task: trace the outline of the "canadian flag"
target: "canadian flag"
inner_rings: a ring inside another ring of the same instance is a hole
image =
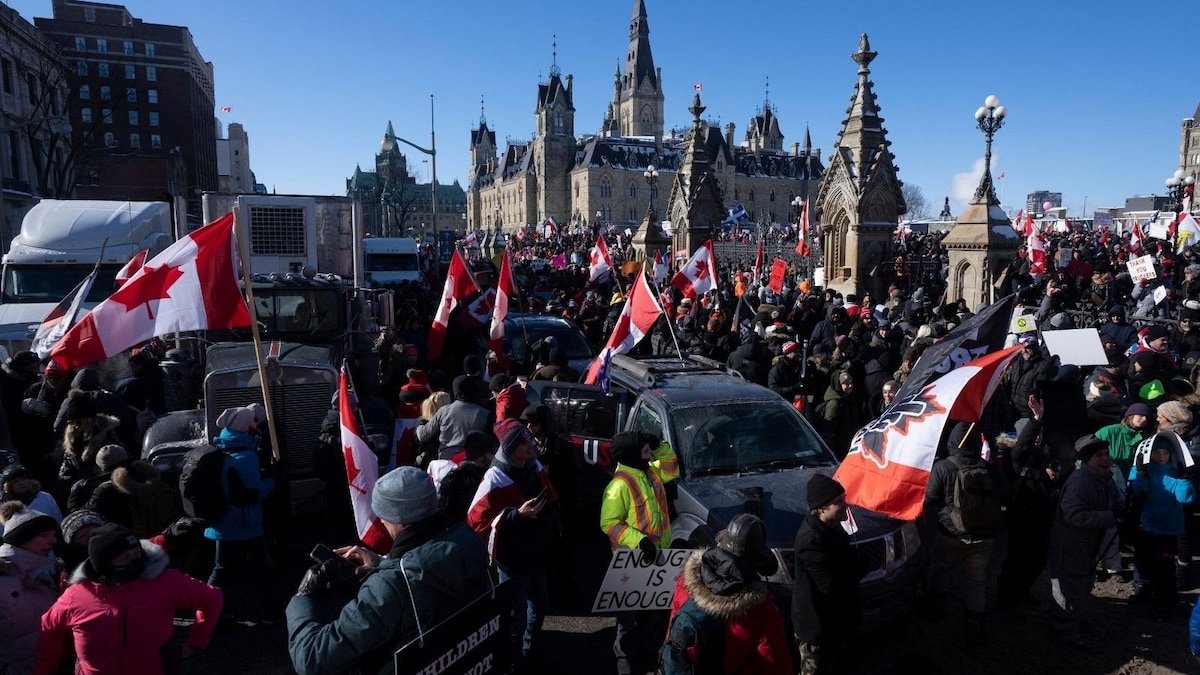
[[[544,221],[545,231],[545,237],[549,238],[553,236],[557,236],[559,232],[559,226],[553,217],[549,217]]]
[[[489,349],[497,355],[502,369],[507,370],[510,359],[504,349],[505,329],[505,322],[508,312],[510,298],[515,297],[515,286],[512,275],[508,251],[504,250],[496,288],[496,293],[489,331]]]
[[[339,390],[338,394],[340,423],[340,435],[351,499],[358,536],[367,547],[380,554],[389,552],[393,540],[371,508],[371,499],[378,477],[378,461],[374,453],[369,449],[360,432],[356,411],[357,406],[351,397],[349,387],[349,373],[344,363],[339,376]]]
[[[1023,226],[1024,210],[1020,209],[1011,222],[1012,227],[1017,234],[1023,234],[1022,228]]]
[[[807,242],[810,223],[809,222],[809,204],[807,199],[805,199],[802,206],[800,218],[798,224],[798,242],[795,248],[795,252],[799,255],[804,256],[810,255],[811,250]]]
[[[928,480],[944,427],[949,420],[971,421],[978,419],[982,409],[997,387],[1006,368],[1024,349],[1020,344],[969,362],[903,399],[898,398],[876,419],[857,432],[846,456],[834,476],[846,489],[848,502],[903,520],[914,520],[921,514]]]
[[[1046,272],[1047,259],[1044,244],[1040,234],[1036,232],[1031,232],[1027,237],[1027,248],[1031,274],[1041,274]]]
[[[427,355],[430,360],[438,358],[441,354],[452,310],[472,293],[479,289],[459,251],[455,250],[448,271],[441,299],[429,333]]]
[[[760,234],[757,250],[756,257],[753,269],[753,283],[757,284],[761,282],[761,275],[763,263],[764,247],[763,237]]]
[[[656,251],[654,259],[654,264],[652,268],[652,278],[656,283],[660,283],[668,278],[669,272],[668,266],[663,257],[661,251]]]
[[[143,267],[148,255],[148,249],[142,249],[131,258],[118,272],[115,277],[115,282],[117,289],[130,279],[137,271]]]
[[[614,266],[605,241],[602,236],[598,236],[596,245],[590,250],[589,281],[595,281],[604,279],[612,271]]]
[[[600,368],[612,355],[627,353],[653,328],[654,324],[664,311],[648,283],[644,274],[638,274],[632,289],[613,330],[604,348],[589,368],[585,381],[588,384],[596,384]]]
[[[1055,222],[1055,231],[1059,233],[1067,233],[1071,232],[1072,227],[1068,218],[1064,215],[1063,217]]]
[[[144,265],[119,289],[94,308],[77,324],[68,331],[50,353],[50,357],[65,369],[74,369],[98,362],[154,337],[175,332],[240,327],[250,325],[250,315],[236,278],[234,220],[230,213],[180,239]]]
[[[1140,223],[1137,219],[1134,219],[1132,226],[1130,244],[1130,249],[1136,252],[1141,252],[1143,248],[1143,243],[1146,238],[1146,235]]]
[[[704,294],[715,287],[716,261],[712,241],[708,240],[699,248],[672,279],[672,285],[678,289],[687,297],[696,297]]]

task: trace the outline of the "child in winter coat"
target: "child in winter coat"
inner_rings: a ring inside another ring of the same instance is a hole
[[[0,674],[19,675],[32,672],[41,615],[53,605],[58,596],[59,563],[53,553],[58,525],[50,516],[28,508],[18,501],[9,501],[0,506],[0,518],[6,526],[0,551]]]
[[[1138,453],[1130,476],[1129,485],[1131,498],[1141,504],[1138,538],[1135,544],[1135,562],[1139,575],[1148,585],[1143,591],[1151,601],[1151,612],[1158,616],[1167,616],[1176,602],[1175,560],[1177,553],[1177,538],[1184,533],[1184,516],[1182,505],[1193,502],[1196,498],[1195,488],[1191,480],[1184,475],[1182,457],[1182,442],[1174,432],[1159,432],[1149,443],[1148,453]]]

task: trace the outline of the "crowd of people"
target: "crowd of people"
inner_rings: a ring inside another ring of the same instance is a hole
[[[394,327],[380,334],[378,379],[355,383],[365,425],[396,431],[369,502],[392,543],[385,551],[358,542],[335,403],[322,427],[316,466],[328,489],[328,519],[342,546],[307,572],[290,601],[279,591],[270,543],[280,467],[264,433],[270,422],[261,406],[225,409],[209,442],[225,463],[214,488],[221,497],[220,514],[186,515],[178,488],[142,457],[142,432],[166,408],[161,368],[167,345],[155,340],[129,356],[131,376],[110,386],[90,367],[71,374],[24,351],[3,364],[0,401],[15,438],[1,461],[0,672],[54,673],[73,657],[80,672],[179,672],[183,658],[208,646],[220,618],[287,624],[292,663],[298,672],[389,672],[394,651],[503,582],[510,604],[509,660],[518,672],[546,672],[543,620],[553,610],[576,611],[591,599],[580,597],[580,551],[628,549],[648,565],[670,546],[669,485],[680,473],[675,451],[664,439],[626,431],[610,440],[615,470],[597,513],[583,508],[578,459],[546,407],[526,400],[524,379],[579,380],[552,340],[530,345],[518,363],[487,349],[486,327],[455,314],[460,331],[439,359],[428,360],[428,333],[441,280],[396,287]],[[961,639],[974,646],[987,642],[990,609],[1027,612],[1040,606],[1037,584],[1047,578],[1050,623],[1064,647],[1089,645],[1084,618],[1096,576],[1126,578],[1132,598],[1155,620],[1183,622],[1178,590],[1192,587],[1197,508],[1193,452],[1200,452],[1200,329],[1200,257],[1156,241],[1134,242],[1106,231],[1047,235],[1045,270],[1022,249],[998,284],[1040,328],[1008,337],[1022,348],[981,417],[950,427],[928,482],[922,519],[932,554],[929,581],[918,611],[934,619],[961,605]],[[818,287],[791,268],[781,288],[768,289],[748,260],[719,261],[719,284],[701,297],[682,297],[663,274],[654,280],[666,313],[634,353],[701,354],[793,402],[840,458],[858,429],[890,407],[924,352],[983,309],[946,296],[946,259],[937,235],[901,235],[886,297],[840,293]],[[671,612],[618,612],[614,651],[620,673],[642,673],[700,653],[681,636],[685,626],[715,621],[723,632],[723,672],[824,674],[846,670],[859,618],[861,567],[843,525],[852,496],[826,474],[806,485],[809,514],[795,535],[792,603],[787,623],[764,582],[779,562],[766,548],[765,524],[754,516],[738,516],[715,536],[716,546],[692,554],[677,581]],[[514,244],[510,251],[520,310],[557,315],[574,323],[598,351],[625,303],[632,255],[628,233],[606,233],[618,273],[594,282],[588,276],[589,235],[565,233]],[[1081,369],[1050,353],[1039,332],[1096,324],[1106,361]],[[1124,265],[1139,254],[1151,256],[1158,276],[1135,282]],[[482,287],[495,283],[496,264],[476,252],[470,263]],[[181,609],[195,616],[185,642],[177,642],[170,620]],[[1200,615],[1196,616],[1193,649],[1200,652]]]

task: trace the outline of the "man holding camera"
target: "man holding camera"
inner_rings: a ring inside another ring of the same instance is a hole
[[[366,673],[392,672],[394,651],[455,614],[491,589],[487,552],[480,538],[464,523],[453,523],[437,512],[437,494],[431,478],[418,468],[404,465],[380,477],[371,496],[372,509],[395,542],[386,559],[359,545],[336,550],[337,557],[310,568],[287,609],[288,646],[294,668],[301,675],[354,671]],[[354,595],[347,603],[346,592]]]

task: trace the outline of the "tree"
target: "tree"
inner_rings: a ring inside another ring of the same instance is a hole
[[[907,206],[906,218],[910,220],[918,220],[930,218],[929,204],[920,187],[914,184],[908,183],[902,184],[902,194]]]

